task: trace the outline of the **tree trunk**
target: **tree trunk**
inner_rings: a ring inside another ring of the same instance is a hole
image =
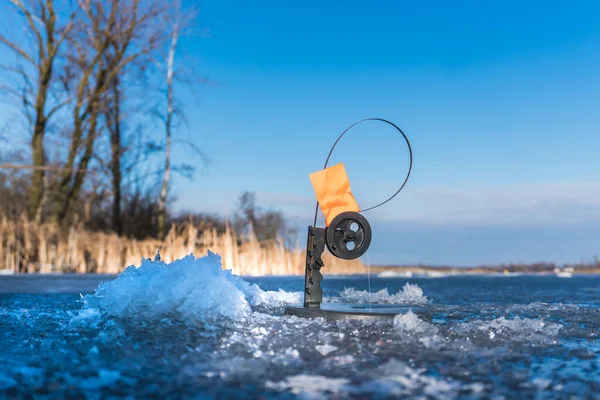
[[[114,231],[121,236],[122,232],[121,203],[121,181],[122,177],[121,166],[121,141],[120,94],[119,81],[116,77],[113,86],[113,100],[114,114],[111,118],[109,130],[110,130],[111,154],[111,170],[113,194],[112,213],[112,226]]]
[[[58,186],[60,193],[67,193],[67,198],[62,203],[58,205],[58,218],[62,221],[66,213],[64,207],[68,208],[69,192],[73,191],[74,184],[73,172],[77,155],[80,150],[81,143],[83,139],[86,119],[93,120],[90,124],[89,132],[87,138],[88,142],[85,147],[85,153],[89,147],[88,145],[95,140],[95,133],[98,105],[102,92],[100,88],[103,86],[106,74],[104,66],[100,64],[96,85],[86,100],[86,87],[93,71],[90,66],[89,71],[84,71],[84,77],[79,84],[76,103],[73,112],[73,132],[67,159],[63,173]],[[88,160],[82,163],[87,167]]]
[[[44,173],[43,182],[43,186],[44,188],[42,196],[34,218],[35,223],[39,224],[42,222],[43,214],[43,209],[44,207],[48,197],[48,193],[46,188],[48,188],[48,175]]]
[[[46,105],[50,83],[52,78],[54,61],[56,57],[57,53],[56,45],[54,36],[55,32],[56,15],[54,9],[54,5],[52,0],[48,0],[45,4],[41,2],[42,16],[41,21],[42,21],[46,32],[45,43],[40,40],[42,36],[38,34],[39,58],[39,74],[38,85],[34,107],[35,121],[31,143],[32,159],[33,166],[37,167],[41,167],[45,165],[45,153],[43,141],[47,124]],[[32,170],[31,185],[29,193],[29,216],[40,223],[42,216],[42,205],[45,192],[45,176],[46,172],[41,168]],[[58,47],[61,41],[59,40]]]
[[[175,53],[178,37],[178,25],[176,20],[173,30],[167,63],[167,113],[165,121],[165,132],[166,136],[165,153],[165,167],[162,187],[159,200],[158,221],[158,235],[160,239],[164,239],[166,232],[166,203],[168,195],[171,169],[170,162],[171,142],[173,113],[174,109],[173,88],[174,62]]]
[[[83,185],[89,163],[92,157],[97,131],[98,106],[99,108],[98,99],[93,99],[90,109],[90,123],[88,131],[88,135],[85,142],[85,148],[76,170],[72,184],[66,192],[66,196],[60,208],[59,215],[58,214],[59,220],[62,224],[67,224],[71,222],[71,216],[75,202]]]
[[[41,219],[41,210],[40,210],[45,189],[44,183],[45,177],[45,171],[42,169],[33,169],[31,176],[31,186],[29,192],[29,213],[31,218],[35,218],[39,215]],[[37,122],[31,142],[32,158],[32,165],[37,167],[39,166],[43,166],[45,162],[45,157],[43,144],[43,140],[45,128],[44,126],[38,126]]]
[[[49,86],[52,74],[53,59],[46,59],[40,72],[40,77],[38,91],[36,96],[35,109],[36,116],[33,134],[31,143],[32,157],[32,165],[35,167],[43,167],[45,164],[45,152],[43,143],[47,120],[45,110]],[[29,191],[30,218],[41,219],[41,209],[45,191],[45,170],[41,168],[35,168],[32,172],[30,193]],[[52,44],[48,44],[50,51],[53,51]]]

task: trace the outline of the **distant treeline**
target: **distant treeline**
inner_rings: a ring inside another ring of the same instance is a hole
[[[410,272],[414,274],[428,274],[432,273],[455,274],[469,274],[510,273],[531,273],[548,274],[563,271],[586,274],[595,274],[600,273],[600,261],[596,258],[592,261],[587,263],[583,262],[568,264],[560,264],[544,262],[527,264],[521,263],[515,263],[495,265],[485,265],[470,267],[444,266],[421,265],[413,266],[378,266],[377,272]]]

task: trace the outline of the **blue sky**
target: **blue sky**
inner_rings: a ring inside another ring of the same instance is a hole
[[[376,235],[369,256],[374,263],[423,263],[469,265],[484,263],[549,261],[564,262],[588,261],[600,253],[600,159],[600,3],[593,1],[558,2],[546,1],[517,2],[431,1],[348,2],[204,1],[196,4],[200,7],[199,27],[210,31],[209,38],[188,37],[183,44],[184,57],[195,60],[195,69],[213,82],[201,88],[187,108],[190,128],[189,134],[214,160],[196,182],[176,182],[177,208],[229,213],[242,190],[256,191],[261,204],[281,209],[299,226],[309,224],[314,197],[307,174],[321,168],[329,148],[339,133],[353,122],[366,117],[382,117],[394,121],[409,135],[414,148],[414,173],[404,192],[390,204],[367,214]],[[391,194],[406,170],[407,154],[400,138],[383,126],[369,124],[349,134],[332,160],[345,162],[358,203],[364,208]]]

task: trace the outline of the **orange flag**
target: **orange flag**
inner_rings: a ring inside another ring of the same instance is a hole
[[[325,216],[326,220],[327,227],[335,217],[343,212],[350,211],[359,212],[360,209],[351,191],[349,179],[343,163],[321,170],[310,175],[311,182],[321,209]]]

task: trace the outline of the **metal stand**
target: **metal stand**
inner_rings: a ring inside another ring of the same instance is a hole
[[[311,308],[319,308],[322,301],[322,291],[320,285],[323,276],[319,270],[325,265],[321,258],[325,247],[325,238],[326,230],[323,228],[318,228],[309,226],[308,231],[306,257],[305,280],[304,303],[304,307]]]

